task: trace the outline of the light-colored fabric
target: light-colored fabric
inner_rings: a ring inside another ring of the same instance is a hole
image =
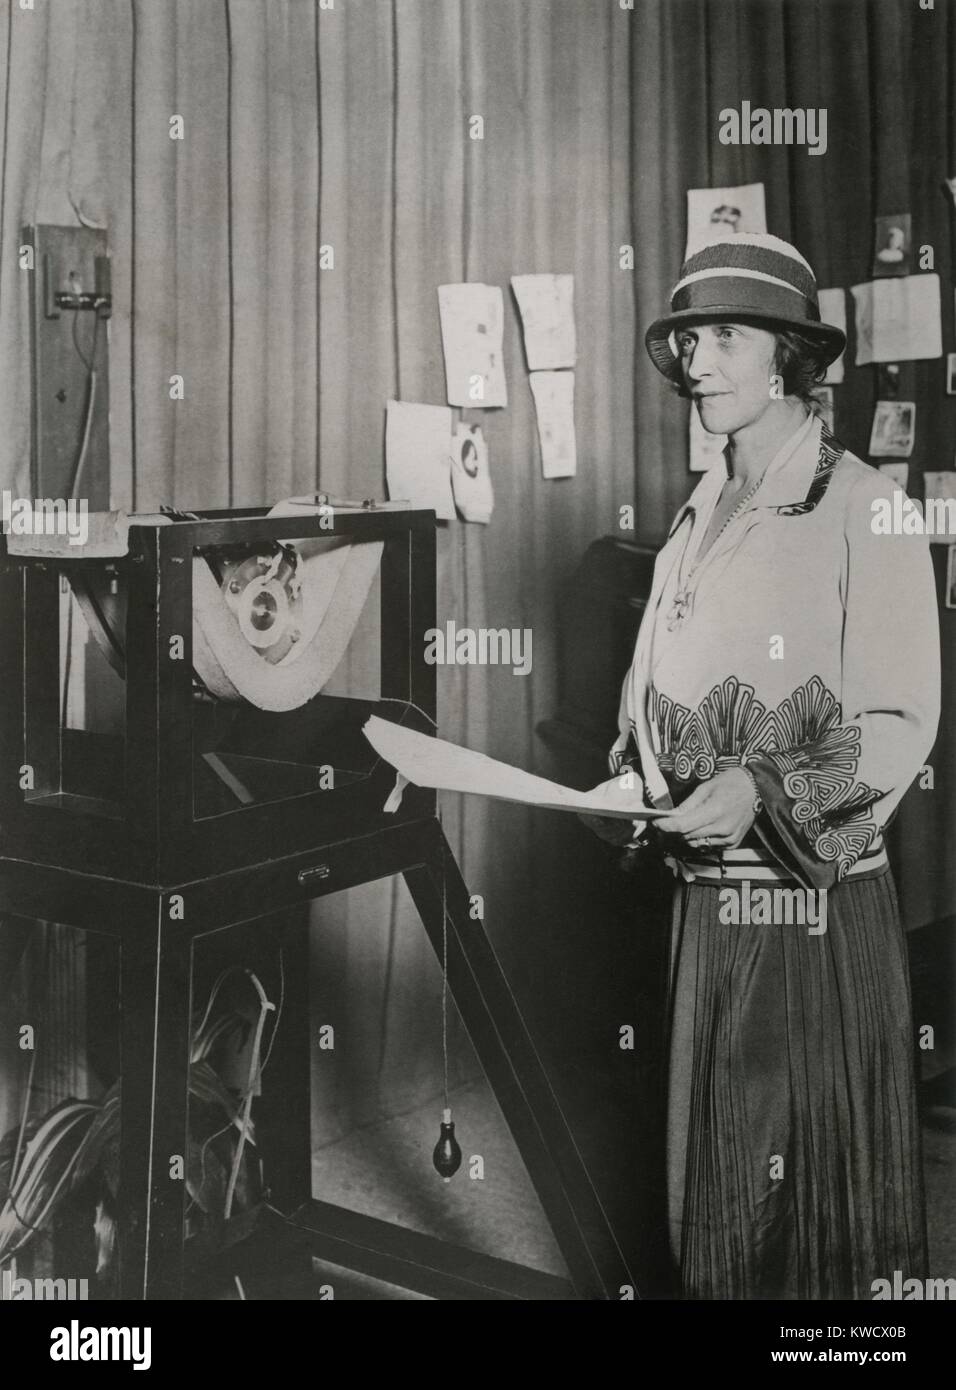
[[[861,854],[879,843],[881,831],[933,746],[939,715],[939,641],[934,582],[926,538],[920,534],[882,534],[875,508],[897,490],[888,479],[843,450],[812,415],[780,446],[751,502],[694,562],[727,474],[723,457],[709,470],[680,514],[657,560],[652,591],[622,694],[619,735],[610,753],[611,771],[618,771],[632,746],[640,755],[640,770],[656,803],[678,799],[726,767],[745,761],[767,807],[755,826],[769,847],[796,874],[819,888],[844,877]],[[691,591],[683,619],[673,624],[675,597],[684,586]]]

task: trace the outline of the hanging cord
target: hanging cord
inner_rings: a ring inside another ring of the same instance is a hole
[[[444,1109],[449,1107],[448,1060],[448,1035],[447,1012],[448,976],[447,906],[446,901],[445,848],[443,842],[442,851],[442,1037],[443,1059],[443,1085]]]
[[[99,312],[95,314],[89,359],[85,355],[80,347],[77,333],[79,310],[73,312],[72,335],[74,347],[87,372],[87,401],[78,453],[73,467],[68,497],[75,498],[86,459],[92,426],[96,396],[97,374],[95,366],[100,320]]]
[[[87,372],[87,398],[82,431],[66,497],[67,501],[75,499],[85,464],[91,434],[96,396],[97,374],[95,366],[100,319],[99,313],[95,314],[89,358],[85,355],[80,346],[77,332],[80,309],[73,311],[72,326],[72,337],[74,348]],[[58,791],[63,791],[63,733],[67,717],[71,677],[73,625],[73,592],[68,581],[68,589],[66,647],[58,738],[58,766],[59,780]]]
[[[443,1073],[443,1107],[447,1112],[449,1108],[447,999],[448,993],[448,935],[446,849],[446,844],[442,824],[440,805],[438,811],[438,820],[441,839],[441,886],[442,908],[442,979],[441,1018]]]

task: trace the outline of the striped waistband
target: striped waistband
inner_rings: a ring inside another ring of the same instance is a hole
[[[794,875],[765,851],[751,848],[723,850],[708,860],[680,860],[668,855],[666,861],[676,875],[689,882],[700,880],[722,882],[761,881],[798,883]],[[855,862],[841,880],[875,876],[885,870],[889,863],[884,844],[881,839]]]

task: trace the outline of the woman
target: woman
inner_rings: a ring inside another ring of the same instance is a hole
[[[906,952],[882,831],[932,748],[939,714],[939,655],[935,589],[925,537],[875,534],[873,503],[895,491],[887,479],[843,449],[811,409],[813,388],[846,344],[839,329],[820,323],[813,271],[794,247],[772,236],[742,234],[701,247],[684,265],[668,314],[650,326],[645,343],[654,365],[692,399],[705,430],[728,436],[727,450],[680,510],[656,562],[652,590],[622,696],[608,798],[634,797],[635,784],[663,814],[652,830],[625,821],[632,844],[658,844],[678,875],[672,941],[668,1118],[668,1223],[684,1296],[700,1298],[871,1298],[876,1278],[925,1277],[925,1235]],[[621,823],[608,819],[595,829],[612,839]]]

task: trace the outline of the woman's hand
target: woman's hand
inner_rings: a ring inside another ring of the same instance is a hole
[[[615,817],[606,817],[578,812],[579,819],[600,838],[610,843],[621,846],[626,845],[640,836],[645,826],[645,822]],[[588,795],[598,795],[605,799],[610,806],[630,807],[641,803],[645,794],[642,780],[638,773],[630,770],[594,787]]]
[[[754,786],[749,775],[737,766],[726,770],[700,785],[675,811],[665,813],[655,821],[655,828],[665,835],[676,835],[692,848],[736,848],[754,823]]]

